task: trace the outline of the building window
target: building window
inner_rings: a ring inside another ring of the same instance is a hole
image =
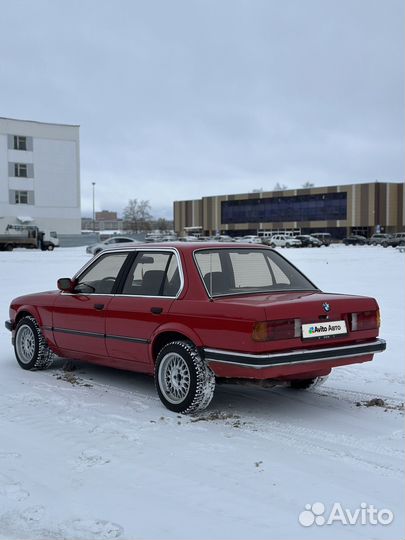
[[[19,136],[15,135],[14,138],[14,149],[17,150],[22,150],[26,151],[27,149],[27,137],[25,136]]]
[[[28,204],[28,192],[26,191],[15,191],[15,204]]]
[[[221,207],[221,223],[225,224],[234,223],[290,222],[336,220],[345,220],[347,216],[347,194],[343,192],[334,193],[314,194],[256,199],[223,201]]]
[[[28,171],[27,164],[19,163],[15,163],[14,166],[14,176],[16,177],[27,178],[28,174],[27,173]]]

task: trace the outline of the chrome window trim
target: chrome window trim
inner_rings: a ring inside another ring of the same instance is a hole
[[[177,299],[182,293],[184,286],[184,274],[179,251],[175,248],[148,248],[141,247],[133,249],[124,248],[120,249],[106,249],[99,253],[89,261],[74,275],[72,279],[78,279],[89,267],[97,262],[98,258],[109,254],[122,253],[127,253],[128,255],[135,252],[156,252],[154,253],[167,252],[173,253],[176,257],[179,270],[180,284],[179,290],[175,296],[132,295],[126,294],[96,293],[73,293],[61,292],[62,295],[71,296],[93,296],[116,297],[141,298],[170,299]]]

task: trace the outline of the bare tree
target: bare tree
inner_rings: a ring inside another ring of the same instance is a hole
[[[164,218],[158,218],[156,221],[156,228],[162,232],[164,232],[170,229],[170,224],[168,220]]]
[[[283,191],[289,188],[287,187],[289,186],[282,184],[281,184],[278,182],[274,185],[273,191]]]
[[[152,216],[150,212],[151,208],[150,202],[147,200],[130,199],[127,206],[124,210],[123,214],[123,218],[127,229],[136,232],[138,232],[150,229],[151,225]]]
[[[306,188],[305,189],[314,187],[315,184],[309,181],[305,182],[302,186],[302,188]]]

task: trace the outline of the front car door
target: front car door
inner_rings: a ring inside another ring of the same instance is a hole
[[[78,352],[83,359],[87,356],[106,357],[107,353],[105,342],[105,315],[112,298],[115,289],[122,274],[129,252],[104,253],[88,266],[76,277],[77,285],[72,293],[61,292],[54,305],[53,318],[53,329],[55,342],[62,351]]]
[[[120,289],[108,304],[106,323],[106,345],[108,353],[111,357],[125,363],[129,369],[135,369],[141,371],[152,371],[151,360],[148,355],[149,345],[152,335],[158,327],[170,319],[168,313],[173,302],[181,292],[183,281],[183,276],[179,257],[176,251],[172,249],[144,249],[137,251],[131,264]]]

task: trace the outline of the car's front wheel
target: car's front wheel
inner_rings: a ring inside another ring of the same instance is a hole
[[[158,394],[163,404],[171,411],[187,414],[203,410],[210,404],[215,388],[215,378],[214,374],[201,357],[196,347],[192,343],[185,341],[176,341],[165,345],[160,351],[157,357],[155,369],[155,382]]]
[[[35,318],[31,316],[24,316],[18,323],[16,329],[14,343],[15,354],[17,361],[22,368],[26,370],[40,370],[45,369],[51,365],[54,357],[54,354],[48,346],[44,337]]]

